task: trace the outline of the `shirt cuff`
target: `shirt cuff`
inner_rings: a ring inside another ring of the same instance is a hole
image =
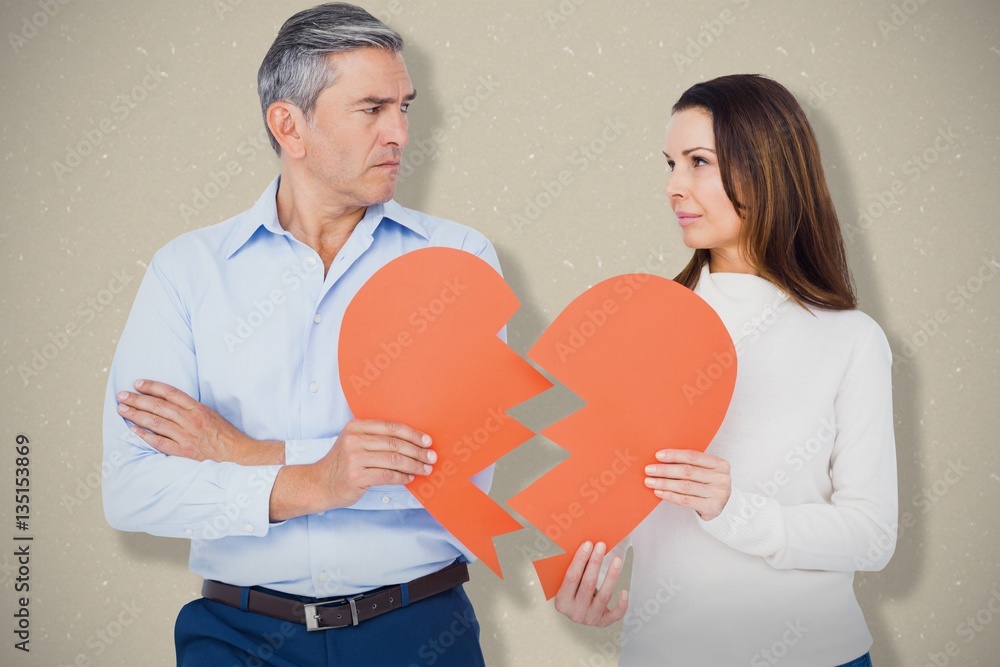
[[[267,466],[245,467],[234,465],[226,485],[226,499],[212,518],[203,520],[200,525],[187,527],[184,532],[185,536],[194,539],[217,539],[223,537],[244,535],[262,537],[266,535],[272,525],[269,520],[270,512],[269,508],[271,492],[278,472],[281,466]]]
[[[335,442],[335,437],[293,440],[285,440],[285,465],[303,465],[315,463],[328,453]]]
[[[379,510],[422,509],[423,507],[413,494],[405,486],[397,485],[381,485],[368,488],[357,503],[348,507],[347,509],[358,510]]]

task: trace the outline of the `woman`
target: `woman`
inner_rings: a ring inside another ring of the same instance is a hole
[[[883,332],[872,319],[858,311],[836,214],[825,182],[815,137],[796,99],[778,83],[757,75],[731,75],[692,86],[676,103],[667,128],[664,152],[670,172],[666,190],[692,258],[676,280],[693,289],[717,311],[733,338],[738,354],[738,378],[726,419],[705,453],[664,449],[646,469],[646,486],[663,501],[605,561],[604,544],[581,546],[556,597],[556,609],[578,622],[605,627],[624,616],[621,665],[870,666],[871,637],[853,591],[854,571],[882,569],[895,546],[897,503],[891,392],[891,354]],[[624,590],[612,610],[608,608],[628,545],[634,549],[630,597]],[[598,588],[602,564],[607,573]]]

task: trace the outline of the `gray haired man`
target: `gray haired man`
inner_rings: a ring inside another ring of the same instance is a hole
[[[183,607],[174,633],[179,665],[483,665],[478,622],[462,586],[472,554],[428,514],[402,485],[432,471],[437,458],[430,437],[402,423],[353,419],[338,382],[338,327],[348,302],[369,277],[394,257],[428,245],[461,248],[500,268],[490,242],[473,229],[402,207],[392,200],[407,138],[407,112],[416,95],[401,55],[402,37],[366,12],[350,4],[329,3],[298,13],[285,23],[261,65],[258,81],[264,119],[282,171],[253,207],[228,221],[180,236],[155,254],[137,295],[111,368],[105,411],[105,460],[112,463],[104,488],[105,514],[115,528],[191,540],[190,569],[204,578],[203,597]],[[490,471],[478,483],[487,488]]]

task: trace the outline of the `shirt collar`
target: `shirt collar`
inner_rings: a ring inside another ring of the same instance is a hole
[[[429,234],[426,229],[416,217],[407,209],[398,204],[394,199],[374,207],[369,207],[369,213],[377,209],[379,218],[388,219],[414,232],[423,238],[429,240]]]
[[[243,214],[243,219],[233,235],[227,249],[226,259],[232,258],[254,235],[262,227],[273,234],[288,235],[287,231],[282,228],[277,218],[276,197],[280,181],[280,175],[275,178],[253,206]],[[425,227],[406,209],[393,200],[368,207],[358,227],[371,236],[383,220],[394,222],[416,233],[425,239],[429,239],[429,235]]]

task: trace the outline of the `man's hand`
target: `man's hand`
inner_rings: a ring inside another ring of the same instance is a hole
[[[233,462],[243,465],[284,464],[284,445],[278,441],[258,441],[246,436],[216,412],[175,387],[157,381],[139,380],[135,382],[136,393],[123,391],[118,394],[119,414],[133,423],[131,430],[148,444],[165,454],[202,461]]]
[[[429,475],[432,471],[431,464],[437,461],[437,454],[429,449],[432,443],[429,436],[411,427],[394,422],[375,420],[352,420],[342,430],[330,451],[316,463],[298,466],[285,466],[279,473],[271,494],[270,519],[274,522],[310,513],[351,506],[357,502],[368,488],[378,485],[405,485],[419,475]]]
[[[555,609],[575,622],[590,626],[605,627],[618,621],[624,616],[628,605],[628,590],[622,590],[616,606],[609,610],[608,606],[623,565],[622,559],[617,556],[613,558],[600,589],[595,588],[606,550],[604,543],[598,543],[595,547],[589,540],[579,548],[566,573],[563,583],[555,597]]]
[[[645,466],[646,486],[652,489],[658,498],[695,510],[703,520],[708,521],[718,516],[728,501],[731,494],[732,486],[729,462],[713,455],[691,450],[662,450],[656,453],[656,459],[662,463]]]

